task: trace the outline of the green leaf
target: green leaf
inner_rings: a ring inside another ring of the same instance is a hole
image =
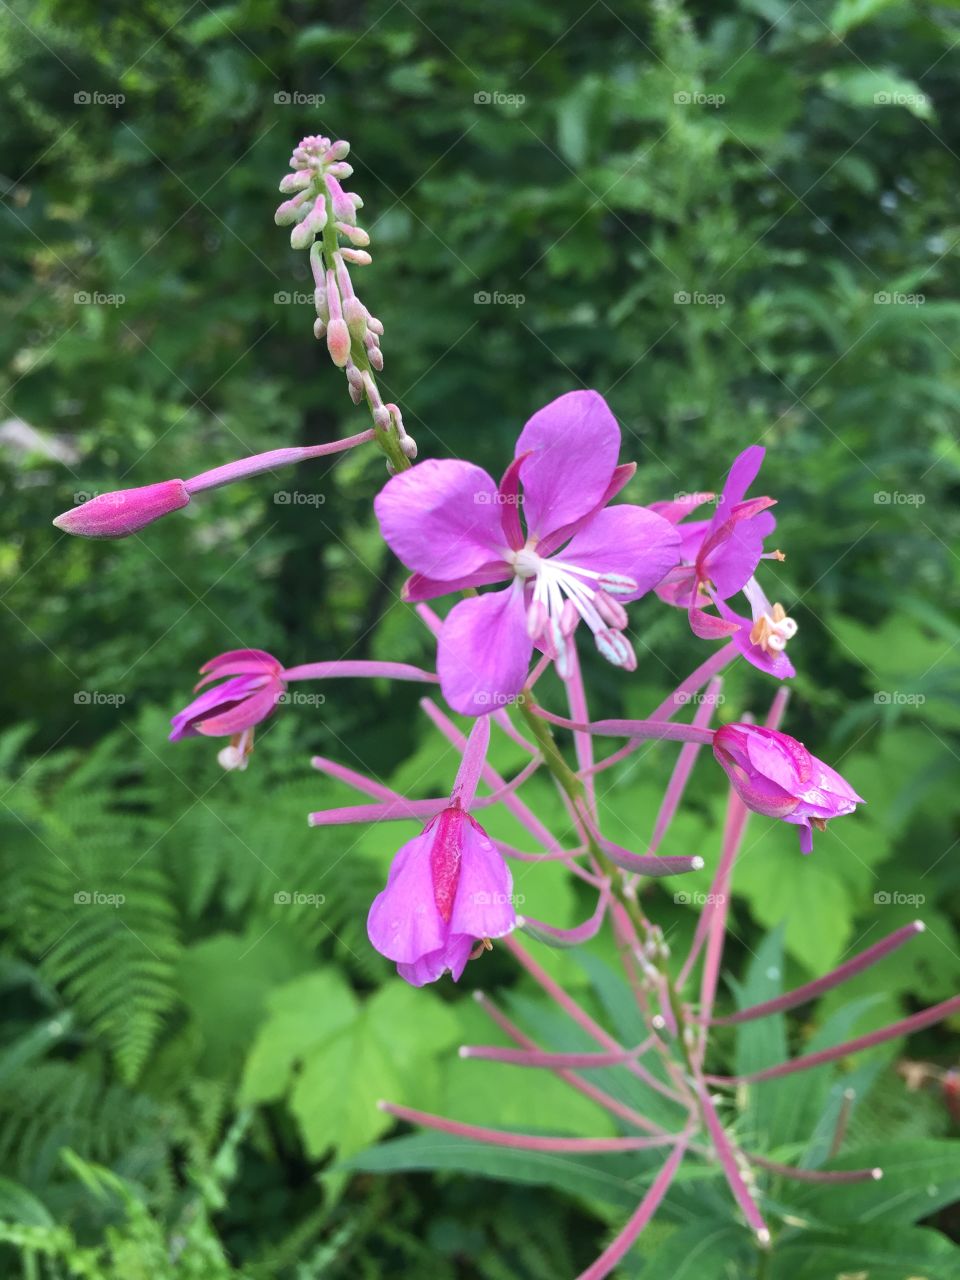
[[[798,1185],[791,1190],[790,1201],[797,1211],[825,1223],[841,1224],[851,1222],[878,1224],[898,1223],[909,1224],[928,1216],[960,1197],[960,1142],[929,1139],[891,1145],[882,1143],[848,1152],[824,1165],[826,1169],[883,1168],[883,1179],[879,1182],[820,1185]]]
[[[867,1277],[871,1280],[955,1280],[960,1271],[960,1249],[943,1235],[929,1229],[873,1227],[868,1231],[847,1233],[816,1231],[805,1231],[775,1245],[772,1280],[839,1280],[843,1277]]]
[[[821,83],[827,93],[852,106],[880,111],[896,107],[903,107],[920,119],[932,119],[934,114],[932,103],[916,82],[891,69],[853,66],[830,70],[822,76]]]
[[[751,1235],[742,1226],[721,1220],[701,1219],[694,1228],[681,1226],[672,1231],[665,1241],[649,1250],[644,1235],[640,1237],[635,1252],[640,1265],[637,1274],[644,1280],[713,1280],[725,1280],[733,1274],[747,1276],[756,1258],[756,1245]]]

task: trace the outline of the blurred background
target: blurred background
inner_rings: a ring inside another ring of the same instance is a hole
[[[756,818],[733,909],[733,972],[781,925],[791,981],[806,981],[920,912],[929,930],[907,955],[855,984],[864,1029],[958,990],[960,635],[957,607],[960,369],[958,6],[875,0],[638,0],[633,4],[402,0],[314,6],[284,0],[12,3],[0,9],[3,139],[0,328],[0,634],[3,1045],[0,1051],[0,1218],[10,1221],[4,1275],[94,1250],[104,1276],[333,1276],[530,1277],[575,1274],[625,1211],[531,1177],[527,1185],[427,1172],[385,1179],[338,1165],[390,1129],[372,1103],[383,1095],[485,1123],[591,1132],[593,1108],[527,1073],[456,1061],[455,1045],[491,1037],[468,992],[478,984],[537,1007],[502,954],[415,998],[365,940],[365,912],[406,829],[308,831],[304,815],[340,794],[308,768],[315,751],[424,795],[444,792],[456,762],[416,709],[417,689],[341,682],[270,722],[246,775],[222,775],[210,742],[166,743],[167,717],[187,700],[197,666],[229,647],[265,647],[289,664],[346,655],[432,662],[424,630],[397,595],[403,574],[379,540],[371,508],[384,460],[366,450],[289,474],[290,503],[269,476],[207,495],[145,533],[114,544],[72,540],[50,527],[52,516],[95,493],[194,473],[250,452],[348,435],[367,426],[313,335],[307,263],[272,221],[290,150],[308,132],[348,138],[375,262],[357,273],[366,303],[385,323],[383,384],[426,456],[468,456],[499,475],[525,417],[555,395],[586,385],[608,397],[638,471],[625,497],[642,503],[719,485],[735,452],[758,440],[769,449],[759,491],[777,496],[781,563],[763,580],[799,623],[789,730],[845,772],[869,804],[800,860],[793,833]],[[641,667],[632,681],[588,657],[595,714],[641,714],[707,655],[678,614],[648,599],[631,611]],[[882,1086],[860,1124],[882,1135],[954,1132],[939,1072],[957,1064],[957,1039],[942,1026],[885,1059]],[[671,759],[659,751],[610,795],[610,821],[648,830]],[[723,788],[703,769],[671,848],[714,858]],[[583,903],[553,874],[528,881],[531,914],[563,923],[582,917]],[[765,710],[774,689],[743,663],[730,674],[721,719]],[[695,910],[657,888],[649,911],[683,939]],[[587,985],[582,969],[552,960],[570,986]]]

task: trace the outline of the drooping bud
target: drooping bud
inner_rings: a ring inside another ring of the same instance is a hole
[[[58,516],[53,522],[56,527],[70,534],[100,539],[110,539],[128,536],[158,519],[190,503],[190,495],[183,481],[178,478],[140,487],[101,494]]]

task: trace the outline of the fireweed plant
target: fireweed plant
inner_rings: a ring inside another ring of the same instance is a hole
[[[796,825],[804,855],[828,821],[851,814],[862,800],[842,777],[779,727],[787,703],[786,686],[778,688],[765,722],[709,726],[725,666],[742,658],[779,681],[795,674],[786,650],[797,626],[763,591],[763,560],[775,558],[773,498],[754,494],[765,450],[754,444],[733,460],[719,496],[706,492],[643,506],[615,501],[637,468],[621,457],[620,429],[601,395],[573,390],[537,411],[522,429],[499,482],[468,460],[420,460],[397,405],[384,402],[378,387],[383,327],[357,296],[352,269],[370,264],[369,237],[356,220],[363,201],[343,186],[352,173],[347,142],[305,137],[293,152],[275,222],[290,227],[291,246],[308,252],[315,286],[315,333],[345,376],[352,401],[369,409],[371,428],[345,439],[247,457],[193,476],[97,496],[53,522],[69,534],[119,539],[183,507],[206,490],[285,466],[358,448],[380,449],[391,475],[373,502],[383,539],[411,573],[403,591],[436,642],[435,671],[388,661],[330,661],[288,667],[261,649],[233,650],[204,665],[196,697],[173,718],[171,741],[196,734],[226,740],[218,759],[227,770],[248,767],[256,725],[272,715],[293,681],[382,677],[432,684],[452,710],[473,719],[465,735],[432,697],[422,700],[423,711],[463,757],[449,796],[413,800],[335,761],[315,757],[313,766],[366,796],[364,803],[309,814],[313,826],[422,820],[424,830],[401,847],[367,917],[370,941],[413,986],[452,979],[497,942],[596,1047],[586,1052],[547,1052],[482,994],[478,1002],[516,1047],[463,1046],[460,1055],[550,1072],[616,1117],[622,1136],[591,1138],[530,1134],[466,1124],[384,1101],[381,1108],[401,1120],[476,1142],[539,1153],[589,1154],[661,1149],[666,1155],[631,1217],[580,1280],[599,1280],[615,1269],[653,1216],[687,1156],[718,1165],[762,1255],[772,1244],[763,1206],[768,1175],[826,1184],[879,1179],[881,1168],[830,1170],[781,1164],[740,1144],[722,1118],[733,1090],[809,1070],[934,1024],[960,1008],[960,996],[854,1039],[742,1075],[718,1075],[711,1070],[711,1031],[794,1009],[868,968],[922,932],[922,921],[907,924],[815,981],[731,1015],[715,1014],[731,882],[750,811]],[[589,639],[626,680],[638,665],[627,631],[629,605],[649,592],[686,613],[695,636],[722,643],[645,719],[591,720],[577,650]],[[689,953],[673,974],[663,931],[647,917],[638,890],[644,879],[700,869],[702,858],[660,854],[699,752],[707,746],[731,783],[720,854]],[[598,935],[610,929],[646,1033],[638,1044],[622,1044],[546,972],[534,954],[537,946],[573,947]],[[596,792],[597,776],[657,739],[681,745],[647,849],[631,851],[605,837]],[[516,913],[510,862],[552,862],[591,887],[597,907],[581,926],[567,930]],[[675,1124],[656,1123],[594,1082],[599,1068],[622,1068],[674,1106]],[[541,769],[552,775],[577,838],[563,843],[523,800],[523,784]],[[487,836],[482,812],[504,806],[540,848],[523,851]],[[503,779],[486,760],[493,731],[508,735],[530,759],[514,779]],[[536,685],[552,665],[567,696],[563,715],[540,705]],[[608,737],[626,741],[598,761],[593,744]],[[459,596],[442,620],[426,601]],[[573,742],[574,768],[557,742],[557,728]],[[841,1144],[848,1108],[842,1110],[829,1152]],[[693,705],[689,724],[677,716]]]

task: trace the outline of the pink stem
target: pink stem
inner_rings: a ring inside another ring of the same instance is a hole
[[[568,648],[570,670],[564,681],[571,720],[586,722],[589,718],[586,695],[579,659],[575,645],[571,643]],[[589,733],[574,732],[574,743],[578,769],[583,780],[585,800],[588,812],[596,820],[597,815],[595,783],[591,770],[593,763],[593,740]]]
[[[465,1059],[478,1059],[494,1061],[522,1067],[537,1068],[598,1068],[623,1064],[640,1056],[649,1049],[652,1042],[652,1037],[635,1049],[604,1053],[585,1052],[579,1053],[562,1053],[520,1050],[493,1046],[461,1046],[459,1056]]]
[[[645,1194],[638,1207],[619,1234],[595,1261],[576,1280],[602,1280],[610,1274],[629,1250],[653,1216],[667,1192],[686,1152],[688,1142],[681,1138]]]
[[[585,1138],[565,1137],[545,1137],[499,1130],[460,1122],[381,1100],[378,1104],[379,1109],[409,1123],[453,1135],[508,1148],[543,1152],[572,1153],[607,1153],[655,1148],[676,1141],[677,1135],[670,1134],[660,1137]]]
[[[918,920],[904,926],[824,976],[771,1000],[747,1008],[727,1016],[711,1019],[712,1025],[728,1025],[741,1023],[793,1008],[810,1000],[845,981],[850,977],[873,965],[886,955],[897,949],[925,929],[924,923]]]
[[[532,852],[522,851],[500,840],[493,841],[505,856],[528,862],[563,861],[581,856],[588,851],[585,845],[571,850],[559,850],[555,852]],[[591,877],[591,882],[595,881],[599,885],[600,881],[595,877]]]
[[[596,1041],[611,1050],[622,1052],[624,1048],[598,1024],[545,971],[516,940],[515,935],[504,938],[504,944],[533,978],[554,1000],[564,1012]],[[680,1105],[686,1105],[681,1097],[640,1065],[636,1062],[628,1064],[627,1069],[647,1084],[650,1088]]]
[[[912,1033],[939,1022],[960,1009],[960,995],[949,999],[879,1030],[847,1041],[839,1045],[797,1058],[784,1063],[741,1076],[704,1076],[709,1083],[723,1085],[747,1084],[791,1074],[811,1068]]]
[[[352,677],[371,678],[378,677],[438,684],[438,678],[435,674],[405,663],[354,660],[322,662],[297,665],[283,671],[282,676],[287,681]]]
[[[638,741],[649,740],[664,740],[694,742],[710,745],[714,736],[713,731],[684,724],[674,724],[660,720],[620,720],[616,719],[585,723],[575,722],[547,711],[537,704],[531,707],[533,713],[555,725],[570,730],[605,736],[627,736]]]
[[[764,1244],[769,1243],[770,1235],[763,1218],[744,1181],[738,1166],[735,1153],[728,1139],[706,1089],[699,1085],[697,1089],[705,1122],[719,1160],[732,1192],[749,1224],[756,1233],[759,1241]]]
[[[203,472],[184,482],[187,492],[191,494],[221,486],[243,478],[260,474],[277,468],[344,451],[369,442],[375,438],[375,432],[371,429],[354,436],[319,445],[272,450],[229,463]]]
[[[700,743],[685,743],[681,749],[656,819],[648,850],[651,855],[656,852],[674,817],[700,749]],[[716,678],[710,684],[706,701],[698,706],[692,722],[695,727],[706,728],[712,716],[716,698],[722,687],[722,679]]]
[[[342,825],[363,822],[371,822],[429,818],[451,806],[451,801],[448,797],[412,800],[395,793],[382,804],[339,807],[308,814],[308,823],[313,826]],[[488,795],[475,797],[470,808],[474,810],[491,807],[499,803],[508,804],[514,790],[520,787],[536,770],[542,761],[532,761],[513,779]]]
[[[361,792],[385,801],[394,801],[402,797],[388,787],[356,771],[324,757],[316,756],[311,759],[312,767],[348,785]]]
[[[731,640],[723,647],[715,652],[690,674],[651,715],[652,720],[670,719],[679,710],[688,704],[692,697],[699,689],[737,657],[739,651]]]
[[[799,1181],[815,1183],[853,1183],[880,1179],[883,1171],[877,1167],[866,1169],[843,1171],[826,1171],[800,1168],[781,1164],[760,1156],[744,1153],[748,1161],[752,1164],[784,1177]]]
[[[662,1135],[666,1133],[663,1128],[589,1081],[569,1070],[556,1068],[554,1074],[582,1095],[589,1098],[610,1113],[641,1130]],[[532,1051],[540,1051],[537,1043],[523,1032],[487,997],[481,992],[475,992],[475,999],[502,1031],[517,1043]]]
[[[506,795],[504,799],[505,807],[549,850],[559,850],[559,845],[550,832],[529,808],[518,797]],[[421,707],[440,732],[462,752],[465,744],[464,736],[447,716],[428,698],[422,698],[420,702]],[[504,780],[489,764],[485,764],[482,771],[482,778],[493,787],[502,789],[505,785]]]
[[[571,929],[564,929],[524,916],[517,916],[517,927],[548,943],[552,941],[563,946],[573,946],[578,945],[595,937],[602,926],[610,899],[609,890],[604,886],[600,892],[596,909],[591,917],[581,925]]]
[[[490,735],[490,718],[483,716],[475,720],[466,743],[458,771],[451,794],[451,802],[468,811],[474,800],[481,772],[486,761]]]

